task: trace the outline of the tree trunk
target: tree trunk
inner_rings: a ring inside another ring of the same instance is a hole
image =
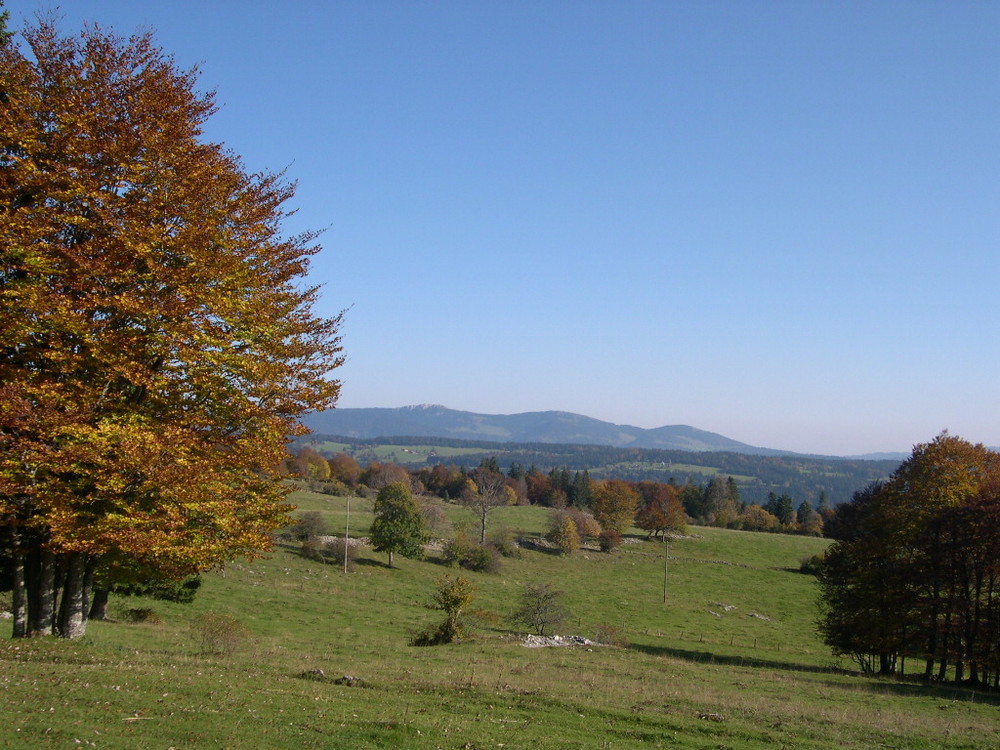
[[[27,621],[27,605],[25,581],[25,569],[23,556],[15,550],[12,560],[13,575],[12,608],[13,627],[12,638],[23,638],[28,634]]]
[[[30,556],[26,574],[28,598],[28,636],[45,636],[53,634],[56,609],[56,558],[51,552],[41,550]]]
[[[95,587],[93,594],[91,606],[88,619],[93,620],[103,621],[107,620],[107,609],[109,597],[109,589],[101,587]]]
[[[82,637],[86,632],[88,609],[88,579],[92,580],[92,576],[88,575],[89,561],[86,553],[77,552],[70,555],[63,588],[58,631],[61,636],[67,638],[75,638]]]

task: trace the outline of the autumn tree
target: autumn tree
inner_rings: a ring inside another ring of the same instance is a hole
[[[918,445],[882,487],[856,495],[852,502],[838,507],[826,526],[827,534],[836,540],[827,553],[820,570],[823,610],[821,629],[827,643],[840,653],[850,653],[880,672],[894,672],[898,656],[924,659],[924,678],[945,679],[950,673],[958,680],[986,681],[989,674],[1000,685],[1000,660],[997,653],[1000,615],[996,594],[1000,580],[996,554],[1000,549],[1000,454],[944,433],[928,443]]]
[[[359,464],[352,456],[341,452],[333,455],[328,461],[331,479],[338,481],[349,487],[353,487],[357,484],[361,471]]]
[[[581,540],[576,524],[570,514],[565,511],[556,509],[552,513],[549,520],[549,527],[544,538],[555,544],[560,554],[567,555],[579,549]]]
[[[669,531],[683,531],[686,527],[686,516],[678,495],[677,488],[668,484],[647,481],[639,484],[637,488],[642,499],[640,508],[635,517],[635,526],[647,531],[652,535],[665,534]]]
[[[604,531],[613,531],[620,535],[624,533],[632,524],[641,499],[639,493],[626,482],[621,480],[607,480],[599,484],[594,495],[594,516]]]
[[[370,540],[374,550],[388,553],[388,566],[393,568],[393,554],[398,553],[408,558],[420,558],[423,554],[423,546],[429,540],[429,533],[424,518],[407,485],[399,482],[387,484],[379,491],[373,509],[374,517],[370,530]]]
[[[473,484],[460,497],[460,502],[470,508],[476,515],[480,528],[480,537],[479,541],[481,545],[486,544],[486,533],[488,516],[496,508],[516,503],[516,495],[506,484],[504,476],[500,473],[492,470],[490,466],[482,466],[469,473]]]
[[[269,547],[269,532],[286,522],[285,489],[275,474],[288,436],[300,433],[298,415],[335,404],[340,384],[328,376],[340,363],[339,318],[322,319],[312,312],[319,291],[303,283],[310,257],[318,251],[313,233],[287,237],[281,230],[294,189],[278,175],[248,173],[234,154],[202,139],[202,127],[215,109],[212,96],[196,92],[197,71],[181,71],[146,33],[127,40],[92,26],[76,37],[61,35],[50,20],[24,30],[21,44],[0,44],[0,451],[0,533],[8,550],[14,593],[14,636],[57,632],[67,637],[84,635],[93,574],[102,560],[176,579]]]
[[[409,471],[401,465],[390,463],[382,464],[373,460],[360,475],[359,481],[374,490],[380,490],[392,483],[401,483],[411,488],[411,477]]]

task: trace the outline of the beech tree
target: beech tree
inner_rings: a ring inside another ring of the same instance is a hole
[[[635,523],[637,527],[647,531],[653,536],[671,531],[683,532],[686,527],[686,519],[684,509],[679,499],[677,489],[672,485],[654,482],[641,482],[637,488],[642,498],[642,505],[636,515]]]
[[[620,535],[626,531],[632,524],[642,496],[626,482],[621,480],[607,480],[598,484],[594,499],[594,516],[604,531],[613,531]]]
[[[312,313],[319,291],[302,283],[311,256],[318,251],[314,233],[286,237],[281,228],[294,187],[275,174],[250,174],[224,146],[203,141],[201,127],[214,111],[213,95],[196,92],[197,70],[182,71],[145,33],[125,39],[91,26],[75,37],[61,35],[49,19],[24,30],[21,43],[0,45],[0,445],[0,535],[6,546],[14,592],[14,634],[84,635],[93,572],[101,561],[180,579],[238,556],[254,556],[269,546],[269,532],[286,522],[285,490],[276,475],[288,435],[302,433],[297,417],[305,411],[333,407],[340,387],[328,374],[340,364],[339,316],[327,320]]]
[[[838,506],[828,525],[828,534],[837,540],[828,550],[820,570],[823,614],[819,626],[826,641],[837,653],[849,653],[865,668],[890,674],[905,657],[923,659],[925,678],[965,680],[1000,686],[1000,655],[998,645],[1000,610],[1000,454],[944,433],[929,443],[918,445],[884,485],[874,485],[856,494],[851,503]]]

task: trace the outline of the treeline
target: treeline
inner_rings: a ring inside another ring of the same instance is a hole
[[[827,526],[828,534],[836,539],[819,566],[823,609],[820,627],[826,642],[839,654],[851,655],[865,671],[887,674],[903,672],[907,658],[918,662],[925,678],[1000,686],[1000,454],[944,433],[932,442],[917,446],[886,483],[875,483],[856,493],[851,502],[838,507]]]
[[[670,476],[665,482],[594,478],[589,471],[558,467],[545,472],[534,466],[513,462],[507,471],[502,470],[496,456],[484,456],[471,472],[462,465],[437,463],[416,468],[393,463],[370,462],[364,466],[347,453],[337,453],[328,458],[307,445],[290,456],[284,468],[288,473],[312,482],[316,490],[341,494],[364,489],[375,492],[391,483],[402,483],[417,495],[434,495],[446,501],[467,502],[476,495],[483,476],[496,477],[504,492],[504,504],[536,505],[558,509],[593,510],[602,489],[610,483],[628,490],[637,499],[629,521],[654,534],[677,525],[676,521],[664,522],[665,517],[731,529],[821,535],[825,521],[833,512],[823,492],[815,506],[807,499],[796,500],[787,492],[769,494],[763,503],[749,502],[741,498],[741,486],[732,476],[716,475],[706,483],[696,483],[691,479],[681,482]]]
[[[678,450],[628,448],[592,445],[488,442],[426,437],[398,437],[361,440],[347,437],[314,435],[299,440],[296,448],[320,439],[349,444],[349,454],[363,460],[372,457],[376,445],[436,446],[469,450],[457,462],[471,468],[492,457],[505,466],[516,464],[536,467],[544,473],[556,468],[565,468],[572,472],[587,471],[593,479],[620,479],[632,482],[650,481],[666,483],[672,478],[678,483],[699,482],[716,473],[735,478],[744,502],[764,506],[771,494],[788,494],[800,501],[808,500],[816,507],[823,495],[832,506],[847,501],[856,490],[875,480],[888,478],[899,462],[887,460],[875,461],[786,455],[770,456],[723,452],[693,452]],[[432,455],[402,462],[411,469],[442,462],[441,456]],[[705,467],[703,472],[688,467]]]

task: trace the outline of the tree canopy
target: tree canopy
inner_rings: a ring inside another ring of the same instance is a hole
[[[952,673],[957,680],[1000,683],[1000,491],[1000,454],[945,433],[929,443],[918,445],[887,482],[874,484],[855,494],[851,503],[837,507],[828,531],[838,540],[829,550],[820,571],[823,611],[819,626],[828,644],[838,653],[852,654],[866,670],[892,673],[906,656],[924,660],[924,676],[942,679]]]
[[[422,546],[428,541],[429,533],[422,515],[408,487],[400,482],[393,482],[382,488],[377,495],[374,507],[374,518],[370,531],[370,539],[374,550],[388,553],[389,568],[393,566],[393,554],[397,553],[409,558],[420,558],[423,554]]]
[[[75,37],[62,35],[45,19],[22,32],[23,44],[0,45],[0,86],[6,101],[0,113],[0,523],[15,571],[15,635],[56,630],[67,637],[82,634],[89,582],[101,562],[148,567],[174,577],[195,573],[239,555],[253,555],[269,545],[268,532],[284,523],[284,490],[272,468],[281,462],[287,436],[301,431],[297,419],[303,411],[332,407],[340,388],[328,374],[341,363],[338,316],[327,320],[312,313],[319,290],[301,283],[317,247],[313,233],[286,237],[281,229],[294,188],[279,175],[247,173],[240,160],[221,145],[203,142],[201,128],[215,110],[212,95],[197,92],[197,71],[180,71],[147,33],[125,39],[92,26]],[[58,617],[54,599],[60,588],[64,594]]]

